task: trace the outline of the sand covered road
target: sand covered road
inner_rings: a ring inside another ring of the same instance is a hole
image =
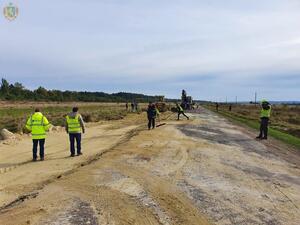
[[[45,161],[32,163],[32,144],[30,136],[23,136],[21,140],[13,141],[9,144],[0,144],[0,207],[5,206],[20,196],[43,187],[45,183],[47,183],[61,175],[73,172],[75,169],[87,164],[101,156],[104,152],[125,141],[133,135],[138,126],[134,124],[133,116],[129,116],[126,121],[118,121],[88,124],[87,132],[83,136],[83,156],[71,158],[69,149],[68,136],[64,131],[49,133],[46,141],[45,150]]]
[[[166,125],[150,131],[126,121],[117,122],[113,125],[102,125],[93,127],[93,135],[87,136],[84,149],[94,152],[84,158],[75,158],[75,163],[67,157],[65,143],[49,146],[55,154],[48,156],[50,160],[40,163],[24,163],[13,169],[1,174],[1,199],[3,205],[23,194],[27,194],[24,201],[18,201],[0,210],[0,224],[8,225],[37,224],[41,225],[50,224],[139,224],[244,224],[299,224],[300,189],[298,155],[291,153],[283,159],[277,153],[281,148],[273,149],[264,143],[253,140],[254,135],[243,132],[240,128],[204,109],[200,114],[191,114],[191,121],[168,121]],[[21,140],[22,146],[26,146],[26,140]],[[25,150],[20,150],[25,159]],[[8,155],[0,161],[10,159]],[[19,150],[20,144],[13,147]],[[79,166],[85,162],[84,166]]]

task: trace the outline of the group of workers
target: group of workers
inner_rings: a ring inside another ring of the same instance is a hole
[[[155,121],[157,117],[159,118],[160,113],[157,104],[155,104],[151,102],[149,102],[148,109],[147,109],[148,127],[149,131],[152,127],[153,130],[155,127]],[[177,120],[179,120],[181,115],[185,116],[187,119],[188,121],[189,119],[189,117],[185,114],[183,109],[181,105],[177,103],[176,102],[176,107],[178,115]]]
[[[26,127],[31,133],[33,144],[33,161],[37,161],[37,157],[38,147],[39,145],[39,152],[40,160],[43,161],[44,159],[44,148],[46,136],[46,132],[50,129],[51,125],[46,117],[41,113],[40,109],[36,108],[34,113],[27,119]],[[85,126],[82,117],[78,112],[78,107],[74,107],[71,113],[68,114],[65,119],[65,127],[66,131],[69,135],[71,157],[75,157],[75,143],[76,141],[77,156],[82,155],[81,146],[81,133],[85,133]]]
[[[33,161],[37,161],[37,157],[38,147],[39,145],[39,152],[40,160],[43,161],[44,159],[44,148],[46,136],[46,132],[50,129],[51,125],[46,117],[42,114],[38,108],[34,112],[28,119],[26,124],[26,128],[31,132],[33,144]],[[70,113],[65,117],[65,131],[69,134],[70,150],[70,157],[75,157],[75,141],[76,143],[76,150],[77,156],[82,155],[81,146],[81,141],[82,133],[85,133],[85,125],[82,116],[78,112],[78,107],[74,107]],[[268,128],[269,120],[271,112],[271,106],[269,102],[265,100],[262,100],[260,116],[260,134],[255,138],[260,139],[267,139],[268,135]],[[158,108],[156,104],[149,102],[148,109],[147,108],[148,128],[150,130],[155,128],[155,121],[157,117],[159,118],[160,113]],[[177,119],[178,121],[181,115],[185,116],[189,121],[189,117],[185,114],[183,109],[180,104],[176,103],[177,113]]]
[[[131,102],[130,106],[131,104],[131,112],[138,112],[138,103],[136,102]],[[129,105],[128,102],[126,102],[125,107],[126,107],[126,111],[130,110],[129,109]]]

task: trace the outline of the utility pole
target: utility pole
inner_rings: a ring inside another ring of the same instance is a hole
[[[255,92],[255,103],[254,101],[255,105],[256,107],[257,101],[257,92]]]

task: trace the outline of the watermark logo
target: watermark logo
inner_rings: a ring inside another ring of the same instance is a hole
[[[18,15],[18,11],[19,11],[17,6],[12,3],[9,3],[8,5],[4,7],[3,12],[4,15],[7,20],[12,21],[16,19]]]

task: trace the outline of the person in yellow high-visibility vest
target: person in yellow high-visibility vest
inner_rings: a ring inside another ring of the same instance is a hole
[[[81,133],[85,133],[85,127],[84,122],[81,115],[78,112],[78,107],[74,107],[72,110],[72,112],[67,115],[66,118],[66,123],[65,125],[66,131],[69,135],[70,145],[70,149],[71,155],[69,156],[74,157],[75,155],[75,139],[76,141],[77,152],[77,156],[82,155],[81,146]]]
[[[51,125],[45,116],[41,113],[39,109],[35,109],[35,113],[31,115],[27,121],[26,126],[27,129],[31,132],[33,143],[33,161],[37,161],[37,149],[39,144],[40,149],[39,153],[40,159],[42,162],[44,159],[44,148],[46,136],[46,131],[48,131]]]
[[[176,104],[178,115],[178,119],[177,119],[178,121],[181,114],[185,116],[187,119],[188,121],[189,119],[189,117],[185,114],[183,109],[181,105],[177,103]]]
[[[260,113],[260,132],[258,136],[255,138],[260,139],[267,139],[268,133],[268,126],[271,113],[271,106],[269,102],[265,100],[262,100],[261,103],[261,108],[262,106]]]

